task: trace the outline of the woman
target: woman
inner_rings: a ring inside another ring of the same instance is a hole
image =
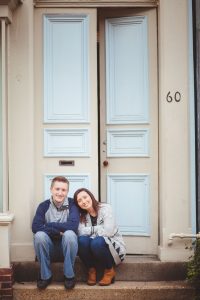
[[[91,192],[85,188],[81,188],[76,191],[74,195],[74,200],[80,211],[80,221],[78,230],[79,240],[79,255],[88,270],[88,274],[87,285],[96,285],[96,263],[100,264],[104,269],[104,273],[103,278],[99,281],[99,285],[105,286],[115,282],[115,273],[114,266],[117,265],[124,260],[126,251],[124,242],[121,235],[116,227],[112,212],[111,205],[104,203],[99,203]]]

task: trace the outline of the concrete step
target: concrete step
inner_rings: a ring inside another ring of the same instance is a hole
[[[15,283],[13,289],[14,300],[61,300],[59,299],[66,300],[114,300],[193,300],[195,293],[194,289],[184,281],[177,281],[167,282],[163,281],[155,282],[137,282],[123,281],[119,281],[112,285],[105,287],[97,286],[88,286],[84,283],[78,283],[73,290],[66,291],[62,283],[53,283],[48,286],[46,290],[41,291],[36,288],[36,283],[31,283],[31,282],[23,284]]]
[[[186,277],[186,267],[185,263],[181,262],[160,262],[156,257],[152,256],[127,256],[124,262],[116,268],[116,280],[121,281],[161,281],[184,280]],[[27,282],[36,280],[39,272],[39,264],[36,262],[13,262],[14,268],[14,278],[16,282]],[[78,282],[86,281],[86,271],[79,258],[77,256],[75,267],[76,278]],[[53,279],[55,282],[59,282],[63,281],[63,263],[52,263]],[[103,270],[99,269],[99,279],[102,275],[102,271]]]

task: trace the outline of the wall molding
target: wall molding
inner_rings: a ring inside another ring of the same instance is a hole
[[[11,243],[10,247],[11,253],[11,263],[12,261],[15,262],[30,261],[34,261],[35,259],[35,253],[33,243],[33,241],[28,243],[29,242],[23,243],[24,242],[18,243]]]
[[[3,3],[1,4],[0,2],[0,11],[3,6],[8,6],[8,7],[11,11],[15,11],[13,10],[17,9],[18,6],[22,4],[24,0],[5,0],[1,1]]]
[[[34,0],[34,4],[36,8],[45,7],[59,8],[70,7],[157,7],[159,3],[159,0],[119,0],[115,1],[105,0],[99,1],[101,0],[87,0],[89,1],[83,0],[79,0],[81,1],[75,0],[70,0],[72,1],[64,0],[58,0],[60,1],[52,0]]]
[[[200,33],[200,25],[199,21],[200,15],[200,1],[198,0],[194,0],[196,1],[192,1],[193,3],[194,25],[193,31],[195,32],[194,47],[194,54],[195,58],[194,69],[195,76],[194,78],[195,92],[196,112],[195,110],[196,126],[196,159],[196,188],[197,186],[196,193],[197,216],[197,230],[195,227],[195,231],[199,232],[200,230],[200,120],[199,116],[200,110]]]

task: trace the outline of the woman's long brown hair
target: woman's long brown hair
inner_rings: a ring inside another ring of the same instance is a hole
[[[84,188],[81,188],[77,190],[74,194],[74,201],[77,206],[78,206],[80,213],[80,222],[82,223],[86,223],[86,216],[88,212],[86,211],[88,210],[85,210],[79,207],[77,200],[78,194],[83,191],[87,193],[91,198],[92,200],[92,204],[93,208],[97,215],[98,217],[99,203],[95,198],[95,197],[88,189]]]

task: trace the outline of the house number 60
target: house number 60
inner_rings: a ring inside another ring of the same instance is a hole
[[[181,93],[177,91],[178,92],[174,92],[176,93],[172,96],[170,90],[167,94],[166,99],[168,103],[169,101],[169,103],[173,101],[174,99],[176,102],[180,102],[181,98]]]

